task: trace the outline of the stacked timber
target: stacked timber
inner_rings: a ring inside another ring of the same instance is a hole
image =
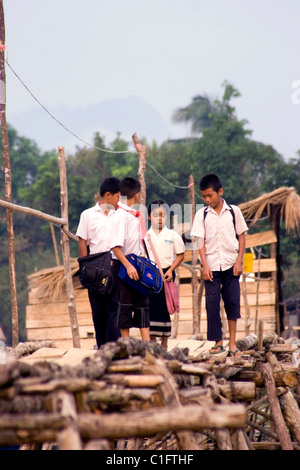
[[[188,350],[177,347],[171,352],[164,351],[159,345],[133,338],[122,339],[115,343],[108,343],[75,366],[58,364],[55,360],[49,361],[30,362],[26,355],[37,347],[25,344],[11,351],[6,364],[0,364],[0,446],[18,445],[22,448],[45,449],[56,447],[60,449],[143,450],[218,450],[281,449],[300,449],[299,372],[299,359],[300,344],[283,340],[274,335],[258,338],[251,336],[240,339],[239,348],[245,350],[244,357],[229,357],[223,354],[213,356],[207,351],[192,357]]]

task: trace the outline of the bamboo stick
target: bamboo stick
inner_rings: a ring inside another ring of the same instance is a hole
[[[12,201],[12,194],[10,154],[8,134],[6,118],[6,79],[4,55],[5,53],[5,47],[0,49],[0,111],[1,131],[4,162],[5,184],[5,193],[7,203]],[[8,209],[6,211],[6,221],[8,237],[9,263],[9,273],[11,300],[12,320],[12,343],[13,347],[17,345],[19,341],[19,323],[18,312],[17,289],[15,263],[14,227],[13,224],[13,214],[12,210]],[[5,25],[3,0],[0,0],[0,45],[5,46]]]
[[[110,439],[132,437],[139,437],[150,436],[159,433],[165,433],[171,430],[177,432],[189,429],[195,432],[208,428],[242,428],[245,423],[245,409],[243,405],[237,404],[221,405],[208,407],[196,406],[192,406],[165,408],[143,412],[123,413],[122,414],[114,413],[100,416],[88,414],[80,414],[78,419],[82,436],[85,440],[93,438],[105,438]]]
[[[74,396],[69,393],[62,390],[56,393],[53,398],[53,406],[54,410],[60,413],[62,417],[66,418],[66,426],[61,430],[57,434],[57,439],[58,445],[60,450],[82,450],[81,436],[78,424],[78,418]]]
[[[66,291],[67,297],[67,302],[70,319],[73,344],[73,348],[80,348],[80,338],[79,329],[76,311],[76,304],[75,300],[70,259],[70,254],[69,239],[67,235],[64,231],[61,231],[61,243],[65,276]],[[64,147],[58,147],[58,158],[60,174],[61,204],[61,214],[63,219],[68,220],[68,197],[67,182]],[[69,228],[68,224],[64,227],[68,230]]]
[[[199,304],[198,299],[198,291],[199,287],[198,282],[197,270],[193,268],[192,273],[192,277],[191,281],[192,289],[192,300],[193,322],[193,334],[196,334],[200,332]],[[191,226],[192,226],[194,220],[195,214],[195,196],[194,179],[192,175],[190,175],[189,180],[189,190],[190,210],[191,210],[190,214]],[[197,263],[197,250],[193,248],[192,253],[192,266],[195,267]],[[193,247],[195,244],[193,242]]]
[[[292,434],[300,445],[300,411],[297,402],[292,394],[292,393],[289,389],[285,394],[281,395],[279,399],[282,408],[286,423],[287,423],[290,430]]]
[[[23,206],[22,206],[5,201],[0,199],[0,206],[15,211],[26,214],[31,215],[51,223],[58,226],[66,225],[68,224],[68,220],[67,219],[55,217],[42,212],[38,210]]]
[[[144,206],[146,205],[146,186],[145,181],[146,161],[146,153],[147,147],[140,144],[139,140],[135,132],[132,137],[135,146],[139,157],[139,161],[138,178],[141,184],[140,199],[140,204]]]

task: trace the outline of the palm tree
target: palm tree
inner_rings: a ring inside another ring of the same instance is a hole
[[[215,110],[215,105],[213,101],[211,101],[209,97],[205,95],[199,95],[192,98],[192,103],[184,108],[178,108],[174,113],[172,119],[174,123],[186,122],[191,122],[192,124],[191,129],[193,133],[201,133],[203,129],[211,126],[213,120],[212,115]]]
[[[240,95],[239,91],[227,81],[223,81],[222,86],[224,89],[224,93],[221,101],[217,99],[212,100],[207,94],[195,96],[192,100],[192,103],[186,107],[177,109],[172,117],[173,123],[188,122],[192,122],[191,130],[195,133],[201,133],[204,129],[212,126],[214,119],[218,116],[222,116],[229,120],[235,119],[234,113],[235,109],[230,106],[230,99],[239,97]]]

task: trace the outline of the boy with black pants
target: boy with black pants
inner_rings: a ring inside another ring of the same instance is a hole
[[[240,291],[239,278],[243,271],[243,262],[245,247],[245,233],[249,230],[238,206],[229,206],[222,197],[223,191],[220,179],[215,174],[208,174],[201,179],[199,186],[203,200],[207,203],[208,207],[200,209],[196,214],[190,236],[196,236],[198,240],[199,253],[203,268],[203,276],[205,285],[207,320],[207,340],[216,342],[209,352],[213,354],[223,352],[222,324],[220,314],[220,296],[222,296],[228,321],[229,335],[229,355],[238,356],[242,354],[236,346],[236,332],[237,320],[240,316]]]
[[[79,238],[79,256],[83,257],[88,255],[110,251],[110,244],[111,234],[109,230],[109,221],[114,217],[120,194],[120,182],[118,178],[111,177],[105,179],[100,186],[100,199],[95,206],[82,212],[76,234]],[[121,335],[117,323],[118,299],[117,287],[118,265],[115,259],[112,262],[112,271],[114,279],[114,286],[111,294],[100,294],[94,291],[89,290],[88,293],[91,307],[97,346],[98,348],[107,342],[116,341]]]
[[[133,207],[140,202],[140,191],[141,185],[135,178],[127,177],[120,182],[121,200],[118,205],[118,209],[112,221],[113,228],[111,232],[111,248],[116,258],[125,266],[128,276],[134,280],[138,280],[139,276],[135,268],[128,260],[126,256],[132,253],[140,256],[144,254],[143,242],[143,237],[140,220],[141,214]],[[150,324],[149,317],[149,303],[148,296],[143,295],[132,287],[125,283],[120,278],[118,281],[119,305],[118,312],[118,324],[123,338],[128,337],[130,332],[130,328],[135,327],[140,329],[141,336],[142,340],[150,341],[149,328]]]

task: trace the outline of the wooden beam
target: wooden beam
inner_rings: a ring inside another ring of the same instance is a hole
[[[0,206],[10,210],[15,211],[26,214],[31,215],[46,221],[58,226],[66,225],[68,224],[68,220],[67,219],[55,217],[34,209],[28,207],[22,206],[5,201],[0,199]]]
[[[277,238],[276,233],[272,230],[268,231],[262,232],[261,233],[257,233],[249,235],[246,236],[246,243],[245,247],[248,248],[270,244],[277,243]]]

